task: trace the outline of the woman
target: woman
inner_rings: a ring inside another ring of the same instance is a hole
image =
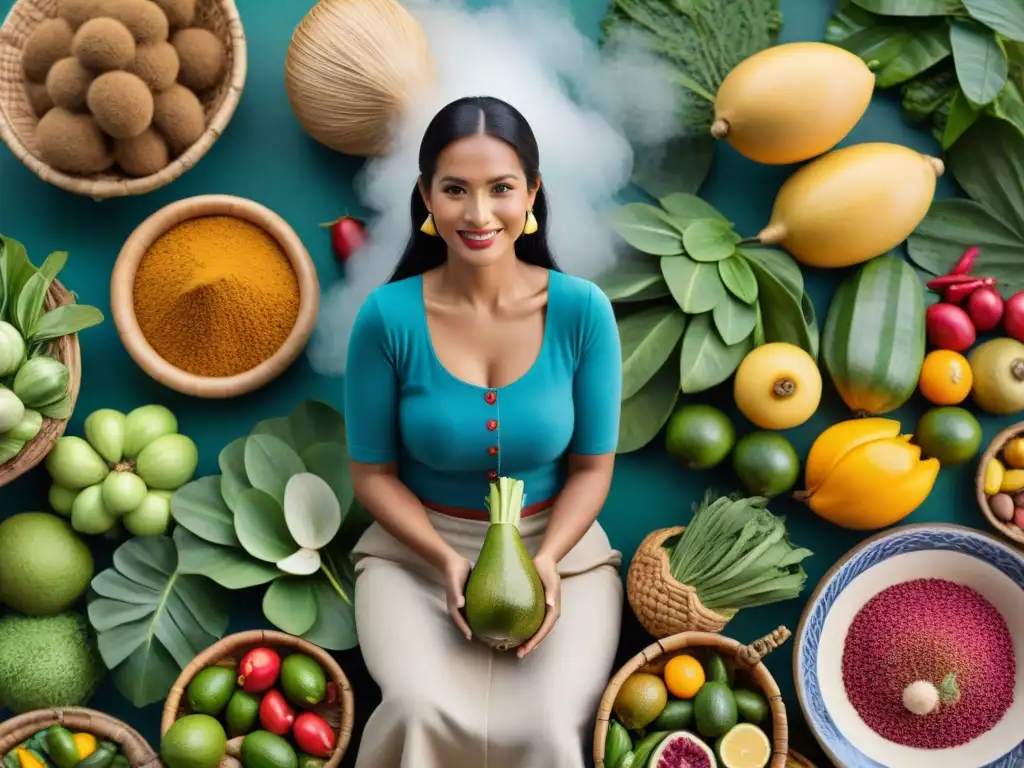
[[[620,345],[610,302],[594,284],[558,272],[545,241],[547,211],[539,174],[537,142],[521,113],[494,98],[465,98],[442,108],[428,127],[419,152],[420,176],[410,204],[415,232],[389,283],[374,290],[358,313],[351,336],[345,380],[345,409],[354,493],[376,520],[354,549],[356,625],[367,666],[384,698],[367,723],[357,758],[357,768],[574,768],[584,765],[584,748],[618,643],[623,588],[617,570],[622,558],[595,520],[609,491],[617,440],[621,387]],[[524,480],[527,499],[520,530],[546,591],[546,615],[538,632],[515,651],[497,652],[474,640],[461,611],[465,583],[488,526],[484,500],[498,475]]]

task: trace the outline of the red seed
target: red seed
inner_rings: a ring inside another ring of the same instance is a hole
[[[932,346],[936,348],[963,352],[972,346],[976,339],[976,332],[970,318],[962,308],[946,302],[940,302],[928,307],[926,314],[927,337]]]
[[[273,649],[262,647],[257,647],[246,653],[242,658],[238,668],[239,674],[237,681],[247,693],[254,693],[266,691],[276,682],[280,669],[280,657]]]
[[[965,252],[949,274],[969,274],[973,268],[974,263],[977,257],[980,253],[979,247],[969,247]]]
[[[998,290],[991,286],[982,286],[973,292],[967,299],[965,308],[976,330],[984,332],[992,330],[998,326],[1002,318],[1004,309],[1004,302]]]
[[[948,287],[954,285],[973,282],[980,279],[968,274],[950,274],[937,277],[930,280],[926,283],[926,287],[935,292],[939,292]]]
[[[1003,328],[1007,335],[1019,341],[1024,342],[1024,290],[1012,296],[1006,300],[1004,307],[1002,320]]]
[[[984,286],[994,286],[996,282],[994,278],[979,278],[966,282],[960,282],[956,284],[948,286],[943,293],[944,300],[953,304],[960,304],[977,290]]]
[[[315,757],[322,758],[330,757],[335,745],[335,737],[333,729],[324,719],[311,712],[304,712],[297,717],[293,726],[292,734],[300,750]]]
[[[260,722],[264,729],[282,737],[289,732],[295,720],[295,713],[280,691],[273,689],[266,693],[261,701],[258,714]]]

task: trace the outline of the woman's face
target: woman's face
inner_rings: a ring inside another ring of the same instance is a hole
[[[448,246],[450,256],[480,266],[494,263],[513,251],[515,240],[522,234],[528,210],[532,208],[539,187],[530,189],[520,160],[515,150],[506,143],[485,134],[478,134],[452,142],[439,156],[435,173],[429,189],[421,189],[427,208],[433,215],[435,227]]]

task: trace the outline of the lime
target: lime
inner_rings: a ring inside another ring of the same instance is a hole
[[[216,768],[224,756],[226,745],[226,735],[219,721],[211,716],[203,714],[194,714],[182,717],[175,722],[162,737],[160,751],[162,761],[167,768]]]
[[[735,689],[734,694],[740,719],[756,724],[763,724],[767,718],[769,710],[767,702],[764,696],[758,692],[746,689]]]
[[[718,409],[704,404],[683,405],[673,413],[668,423],[666,437],[666,451],[689,469],[709,469],[723,461],[735,445],[735,429],[727,415]]]
[[[694,717],[694,706],[692,700],[669,700],[661,713],[649,727],[654,731],[677,731],[691,727]]]
[[[260,699],[253,695],[241,689],[236,689],[228,702],[224,717],[228,732],[232,738],[249,733],[257,724]]]
[[[195,714],[219,715],[228,703],[236,687],[236,679],[234,670],[226,667],[213,666],[202,669],[192,680],[187,687],[187,698],[191,709]]]
[[[918,422],[913,441],[921,447],[922,452],[925,456],[938,459],[941,466],[952,466],[969,462],[977,453],[982,443],[982,429],[977,419],[968,411],[959,407],[941,407],[931,409],[924,414]]]
[[[303,707],[309,707],[317,704],[325,697],[327,684],[324,670],[317,661],[304,654],[295,653],[286,657],[282,663],[280,673],[280,681],[285,697],[293,703]]]
[[[716,751],[722,768],[766,768],[771,757],[771,743],[766,734],[754,724],[743,723],[737,725],[728,731],[716,744]]]
[[[714,652],[705,665],[707,673],[707,680],[711,682],[717,682],[731,685],[733,680],[733,671],[726,663],[722,655]]]
[[[780,495],[793,487],[799,478],[800,462],[798,455],[791,443],[783,436],[775,432],[763,431],[755,431],[740,438],[733,453],[733,469],[747,491],[756,496],[772,497]]]
[[[86,590],[94,574],[94,560],[89,548],[65,519],[42,512],[25,512],[10,516],[0,524],[0,602],[5,602],[10,608],[23,614],[38,616],[57,614],[73,605]]]
[[[695,725],[699,733],[706,738],[715,738],[726,733],[735,726],[738,720],[737,704],[732,690],[725,683],[713,682],[707,682],[700,690],[694,700]]]
[[[624,681],[614,701],[613,710],[616,717],[622,725],[628,729],[636,729],[645,728],[659,716],[666,705],[668,696],[665,684],[661,677],[645,672],[634,672]]]
[[[299,757],[288,741],[282,737],[264,730],[257,730],[247,735],[243,741],[241,751],[242,765],[246,768],[299,768]]]

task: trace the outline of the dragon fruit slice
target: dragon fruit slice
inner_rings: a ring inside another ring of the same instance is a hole
[[[713,752],[703,741],[696,736],[686,731],[680,731],[671,734],[662,741],[652,755],[649,764],[650,768],[717,768],[717,762]]]

